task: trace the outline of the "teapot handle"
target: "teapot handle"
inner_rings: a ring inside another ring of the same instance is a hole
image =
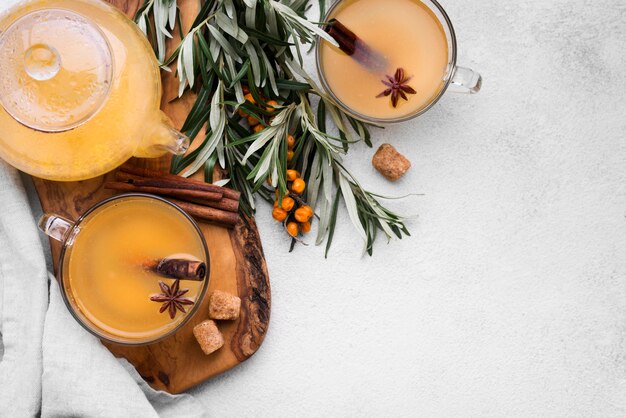
[[[146,131],[142,140],[135,152],[134,156],[140,158],[154,158],[162,156],[168,152],[174,155],[182,155],[189,149],[190,141],[188,137],[174,128],[170,120],[162,111],[158,111],[157,116]]]

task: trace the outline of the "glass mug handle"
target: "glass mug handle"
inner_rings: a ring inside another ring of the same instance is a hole
[[[38,226],[41,231],[51,238],[62,243],[67,241],[74,227],[74,223],[71,221],[61,216],[54,214],[45,214],[39,219]]]
[[[482,78],[479,73],[471,69],[464,67],[456,66],[453,72],[451,81],[448,87],[449,91],[460,93],[473,94],[480,91],[482,84]]]

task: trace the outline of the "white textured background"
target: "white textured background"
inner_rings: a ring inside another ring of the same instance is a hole
[[[413,162],[413,168],[402,181],[392,186],[375,172],[369,162],[374,151],[358,144],[346,162],[370,189],[395,195],[418,191],[426,195],[398,206],[420,216],[410,224],[413,237],[389,244],[380,241],[372,258],[361,258],[361,244],[343,212],[329,260],[324,260],[322,247],[299,247],[291,255],[280,227],[271,221],[269,205],[261,208],[258,218],[271,276],[273,302],[270,331],[261,350],[250,361],[194,390],[213,416],[476,416],[626,416],[626,101],[626,3],[622,0],[569,0],[545,1],[445,0],[443,4],[455,25],[459,41],[459,63],[478,69],[484,77],[484,89],[475,97],[448,94],[428,115],[375,134],[375,145],[390,141]]]

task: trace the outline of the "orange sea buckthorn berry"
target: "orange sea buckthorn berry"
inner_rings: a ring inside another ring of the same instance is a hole
[[[278,102],[274,101],[275,100],[271,100],[266,102],[268,106],[267,105],[266,109],[268,112],[272,112],[276,110],[275,107],[278,106]]]
[[[294,216],[297,221],[302,223],[307,222],[310,218],[310,216],[308,211],[305,207],[301,207],[295,210]]]
[[[284,221],[287,217],[287,213],[284,209],[280,208],[276,207],[278,208],[274,208],[272,212],[272,215],[275,220],[280,222]]]
[[[253,104],[257,103],[256,102],[253,96],[249,93],[244,96],[244,98],[245,100]]]
[[[242,109],[238,109],[238,114],[243,118],[247,118],[248,116],[248,114]]]
[[[276,199],[278,199],[279,195],[278,187],[277,189],[276,187],[275,192]]]
[[[311,223],[307,221],[308,222],[301,223],[301,229],[303,233],[309,233],[311,230]]]
[[[304,190],[306,186],[306,185],[305,181],[300,178],[296,178],[292,183],[291,187],[291,191],[295,192],[293,193],[301,194]]]
[[[255,126],[254,127],[253,129],[255,133],[259,133],[265,129],[265,127],[263,125],[259,124]]]
[[[299,209],[303,209],[306,212],[309,219],[314,215],[313,209],[308,205],[304,205]]]
[[[255,118],[251,116],[250,115],[247,119],[248,124],[252,127],[253,127],[259,124],[260,122]]]
[[[290,169],[286,171],[286,177],[288,181],[292,181],[299,177],[299,173],[295,170]]]
[[[294,152],[290,150],[287,153],[287,161],[289,162],[293,159],[294,155]]]
[[[289,149],[292,149],[295,145],[295,137],[294,139],[293,135],[289,134],[287,138],[287,144]]]
[[[299,229],[298,224],[295,222],[289,222],[287,225],[287,231],[290,236],[295,237],[298,235]]]
[[[273,207],[276,208],[278,207],[278,200],[275,200],[273,204]]]
[[[289,197],[284,197],[282,201],[282,209],[283,209],[288,212],[290,212],[293,208],[295,204],[295,202],[293,198]]]

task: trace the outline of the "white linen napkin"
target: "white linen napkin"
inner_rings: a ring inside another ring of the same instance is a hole
[[[0,385],[0,415],[15,417],[41,416],[46,417],[78,416],[83,417],[169,417],[197,417],[206,415],[200,402],[189,395],[172,395],[150,388],[127,361],[116,359],[96,338],[81,328],[68,312],[62,300],[56,280],[47,271],[43,249],[23,185],[17,171],[0,160]]]

